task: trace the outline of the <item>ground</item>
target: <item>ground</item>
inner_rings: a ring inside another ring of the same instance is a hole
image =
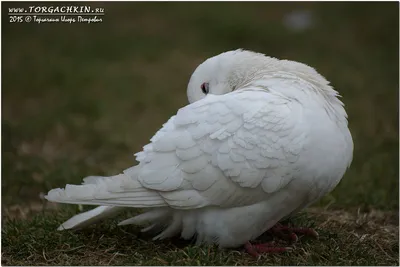
[[[65,24],[9,23],[8,7],[17,7],[15,3],[2,4],[2,265],[385,265],[398,265],[399,252],[398,241],[399,160],[398,147],[398,72],[399,44],[398,3],[128,3],[118,4],[107,2],[90,5],[106,8],[103,22],[95,24]],[[349,126],[353,136],[355,147],[353,163],[338,187],[320,201],[290,220],[297,225],[314,227],[319,231],[320,239],[301,238],[292,251],[254,259],[242,250],[220,250],[215,247],[198,247],[178,239],[156,242],[143,235],[134,227],[117,227],[114,219],[78,232],[55,232],[59,224],[77,212],[79,206],[50,204],[40,197],[50,189],[70,183],[79,183],[86,175],[112,175],[134,164],[133,152],[137,152],[167,119],[186,103],[186,86],[191,73],[205,59],[224,51],[242,47],[276,57],[300,61],[316,68],[340,93],[349,115]],[[302,30],[289,29],[283,21],[286,16],[296,11],[308,11],[312,19],[309,28]]]

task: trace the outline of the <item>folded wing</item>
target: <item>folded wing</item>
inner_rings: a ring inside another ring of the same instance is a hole
[[[80,186],[67,185],[66,189],[55,189],[49,192],[47,198],[52,201],[70,203],[140,207],[157,207],[168,206],[178,209],[193,209],[207,206],[234,207],[252,204],[264,200],[271,194],[283,188],[295,177],[299,156],[307,137],[302,124],[302,107],[296,102],[262,89],[250,88],[235,91],[224,95],[210,95],[179,110],[153,137],[150,144],[146,145],[142,151],[135,155],[140,164],[133,167],[116,176],[94,178]]]

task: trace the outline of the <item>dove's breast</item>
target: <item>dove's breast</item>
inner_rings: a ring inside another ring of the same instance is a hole
[[[251,240],[255,239],[273,226],[284,217],[305,204],[308,200],[308,194],[303,192],[309,192],[309,185],[301,180],[293,180],[286,188],[270,195],[263,201],[250,205],[231,208],[211,207],[207,207],[191,210],[180,210],[169,208],[165,208],[153,209],[132,219],[128,219],[125,223],[133,223],[138,225],[150,223],[151,226],[145,229],[159,230],[163,228],[163,231],[153,239],[163,239],[178,235],[187,240],[192,238],[196,238],[196,244],[215,244],[225,248],[232,248],[240,246]]]

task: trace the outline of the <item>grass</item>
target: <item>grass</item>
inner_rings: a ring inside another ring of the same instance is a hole
[[[398,203],[399,198],[398,109],[398,39],[398,3],[312,3],[95,3],[106,9],[102,24],[8,24],[7,7],[16,7],[11,3],[2,3],[2,206],[2,265],[398,265]],[[321,236],[319,240],[302,238],[293,251],[278,255],[269,255],[256,261],[241,250],[219,250],[213,247],[199,247],[177,240],[154,242],[133,227],[116,227],[117,220],[111,220],[78,232],[57,232],[55,227],[78,211],[76,206],[51,204],[41,201],[39,194],[68,183],[78,183],[87,175],[111,175],[135,163],[131,153],[138,151],[167,119],[187,103],[185,89],[191,73],[197,65],[210,56],[239,47],[253,50],[277,57],[297,60],[313,66],[330,81],[343,97],[349,116],[349,123],[355,145],[353,164],[337,188],[313,207],[293,218],[293,223],[304,226],[315,226]],[[291,10],[310,10],[315,18],[313,27],[302,32],[295,32],[285,28],[281,18]]]
[[[43,216],[36,216],[28,222],[17,220],[7,221],[2,233],[6,238],[2,245],[7,249],[3,256],[3,265],[163,265],[324,265],[328,263],[334,265],[369,265],[388,264],[395,265],[397,261],[398,245],[396,239],[398,235],[397,225],[394,225],[396,218],[395,214],[387,212],[373,211],[367,213],[347,212],[338,211],[334,212],[329,212],[318,209],[312,209],[293,219],[292,223],[308,226],[315,226],[321,236],[318,240],[303,238],[297,243],[294,250],[281,254],[271,254],[258,260],[251,257],[242,250],[219,250],[214,247],[197,247],[191,244],[177,239],[160,242],[153,241],[147,236],[140,235],[138,229],[127,227],[118,227],[113,220],[101,224],[78,232],[59,232],[53,230],[58,226],[60,221],[66,219],[75,213],[71,208],[57,213],[47,213]]]

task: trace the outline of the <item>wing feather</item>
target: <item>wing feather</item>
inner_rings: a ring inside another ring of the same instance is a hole
[[[257,202],[268,195],[281,189],[293,179],[299,154],[306,138],[297,124],[300,120],[302,107],[296,102],[260,89],[250,89],[237,91],[224,95],[210,95],[199,101],[180,109],[174,119],[169,122],[169,132],[158,138],[157,142],[164,143],[175,144],[173,150],[180,161],[178,168],[183,171],[183,178],[187,183],[172,192],[163,194],[169,204],[179,208],[196,207],[202,207],[206,205],[244,205]],[[190,147],[180,148],[175,140],[182,140],[186,143],[190,143]],[[146,185],[146,179],[152,180],[151,176],[141,175],[141,182]],[[159,153],[152,153],[151,161],[159,161]],[[151,189],[161,190],[162,183],[156,188],[152,185]],[[186,202],[189,194],[194,194],[190,201]],[[167,179],[178,179],[170,175]]]

